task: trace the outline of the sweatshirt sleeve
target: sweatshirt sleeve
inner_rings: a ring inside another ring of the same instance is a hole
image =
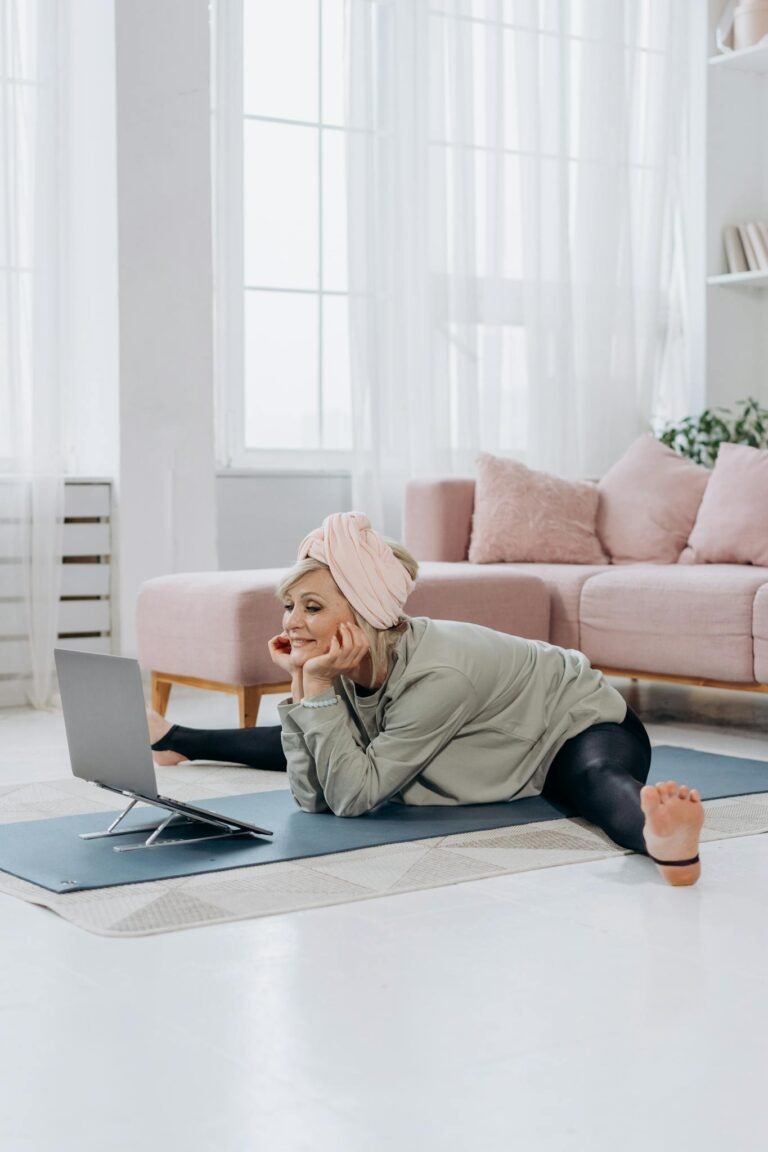
[[[287,719],[290,712],[300,706],[289,700],[278,704],[278,710],[282,726],[281,741],[287,764],[287,776],[292,795],[302,809],[313,813],[329,811],[317,774],[314,762],[301,731]]]
[[[409,680],[387,706],[380,733],[364,748],[346,704],[317,708],[305,708],[301,703],[280,707],[290,786],[301,807],[318,812],[318,789],[328,808],[338,816],[356,816],[369,812],[401,790],[418,775],[476,713],[476,692],[469,678],[455,668],[437,667]]]

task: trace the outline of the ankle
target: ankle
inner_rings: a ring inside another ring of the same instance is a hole
[[[656,862],[656,866],[663,879],[671,886],[692,886],[698,881],[701,875],[701,863],[697,863],[680,867],[671,866]]]
[[[173,751],[173,738],[179,726],[177,725],[172,725],[165,734],[151,745],[152,751]]]

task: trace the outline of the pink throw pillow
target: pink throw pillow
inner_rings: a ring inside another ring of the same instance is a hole
[[[689,547],[681,558],[681,562],[749,564],[768,567],[768,450],[727,443],[721,447],[689,541]]]
[[[588,482],[571,482],[546,473],[534,471],[513,460],[483,454],[479,457],[471,538],[468,558],[471,563],[517,562],[604,564],[609,561],[600,545],[595,528],[598,499],[597,486]]]
[[[672,563],[677,561],[689,538],[711,471],[683,457],[648,433],[637,439],[598,483],[600,498],[597,520],[597,531],[602,545],[616,564],[641,562]]]

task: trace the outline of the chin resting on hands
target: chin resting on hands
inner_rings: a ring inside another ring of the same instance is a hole
[[[336,635],[332,640],[328,652],[307,661],[303,669],[306,688],[308,680],[316,682],[323,690],[338,677],[344,675],[350,676],[358,670],[360,665],[369,652],[369,643],[362,630],[356,624],[341,624]]]

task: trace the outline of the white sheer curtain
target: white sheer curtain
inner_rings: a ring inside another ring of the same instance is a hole
[[[574,476],[600,476],[638,432],[646,429],[670,392],[680,391],[679,374],[687,372],[685,317],[684,234],[681,229],[688,118],[687,102],[692,8],[687,2],[660,5],[656,0],[587,0],[574,4],[517,4],[518,14],[528,30],[517,35],[514,65],[522,134],[523,283],[529,395],[528,458],[536,466]]]
[[[63,318],[64,234],[67,147],[64,132],[67,104],[65,34],[66,4],[56,0],[0,0],[0,379],[0,596],[3,608],[0,635],[0,701],[45,707],[50,701],[60,577],[63,494],[61,383],[64,359]]]
[[[680,274],[680,207],[689,47],[686,27],[691,0],[434,0],[348,0],[348,160],[351,345],[355,448],[353,502],[386,530],[397,534],[404,482],[421,474],[471,473],[478,450],[507,453],[564,475],[598,475],[648,423],[670,365],[686,358],[670,355],[670,332],[674,330],[679,351],[685,287]]]

